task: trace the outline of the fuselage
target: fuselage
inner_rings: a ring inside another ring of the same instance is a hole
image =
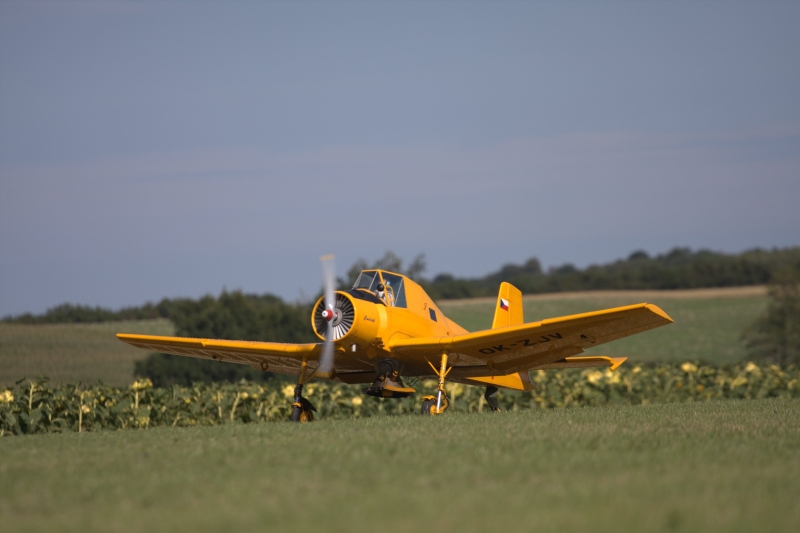
[[[351,290],[336,292],[337,315],[334,321],[334,338],[337,348],[337,366],[348,366],[348,360],[356,367],[362,367],[363,363],[393,357],[385,347],[392,340],[421,337],[439,337],[468,333],[465,329],[446,317],[420,285],[403,275],[381,270],[364,270]],[[312,326],[318,338],[325,340],[327,326],[322,316],[324,309],[323,297],[319,299],[314,307],[311,318]]]

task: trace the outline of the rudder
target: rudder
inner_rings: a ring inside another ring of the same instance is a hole
[[[506,282],[502,282],[500,286],[494,317],[492,325],[492,329],[511,326],[520,325],[524,323],[521,291],[512,285]]]
[[[501,282],[493,321],[492,329],[525,324],[524,320],[521,291],[507,282]],[[466,378],[493,387],[501,387],[516,390],[532,390],[533,386],[531,382],[527,371],[499,376],[482,376]]]

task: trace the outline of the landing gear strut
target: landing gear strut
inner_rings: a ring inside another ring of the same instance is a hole
[[[443,413],[448,408],[449,404],[444,386],[444,379],[453,367],[447,368],[447,363],[448,355],[446,351],[442,351],[441,362],[439,370],[428,361],[428,363],[438,377],[438,391],[436,396],[424,396],[421,411],[422,414],[431,415],[438,415]]]
[[[307,364],[307,359],[302,360],[300,373],[298,377],[298,382],[294,390],[294,401],[292,404],[291,421],[295,422],[299,422],[303,423],[313,421],[314,418],[313,413],[317,411],[310,401],[302,396],[304,383],[312,376],[306,376]]]

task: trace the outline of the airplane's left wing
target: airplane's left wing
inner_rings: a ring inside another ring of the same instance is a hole
[[[222,340],[128,334],[117,334],[117,338],[126,343],[145,350],[219,361],[224,361],[249,365],[261,370],[279,373],[298,375],[303,357],[308,359],[310,368],[314,368],[321,349],[321,344],[317,343],[300,344]]]
[[[544,368],[574,366],[606,365],[605,358],[574,358],[587,348],[599,345],[674,322],[667,314],[655,305],[643,303],[634,305],[556,318],[525,324],[451,336],[418,338],[404,338],[389,342],[389,348],[403,357],[413,360],[437,360],[438,355],[444,351],[450,353],[455,375],[466,377],[483,374],[500,375],[537,368]]]

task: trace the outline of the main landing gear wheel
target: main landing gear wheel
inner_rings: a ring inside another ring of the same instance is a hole
[[[446,377],[453,368],[447,368],[448,352],[444,350],[441,355],[441,362],[439,370],[428,361],[429,366],[438,377],[438,388],[436,396],[424,396],[421,411],[422,414],[433,415],[442,415],[449,405],[444,385]]]
[[[446,394],[442,393],[441,395],[437,394],[437,396],[424,396],[420,412],[424,415],[439,415],[444,413],[449,406],[449,401],[447,398]]]
[[[294,422],[299,422],[303,423],[310,422],[314,420],[313,411],[304,409],[298,405],[293,405],[291,416],[291,420]]]
[[[299,382],[294,391],[295,400],[292,404],[291,419],[294,422],[299,422],[304,423],[314,421],[314,416],[313,414],[316,410],[309,400],[302,396],[303,384]],[[304,375],[304,371],[301,375],[301,379]]]
[[[427,399],[422,402],[421,411],[421,415],[434,415],[433,411],[435,411],[436,401],[433,397],[432,399]]]

